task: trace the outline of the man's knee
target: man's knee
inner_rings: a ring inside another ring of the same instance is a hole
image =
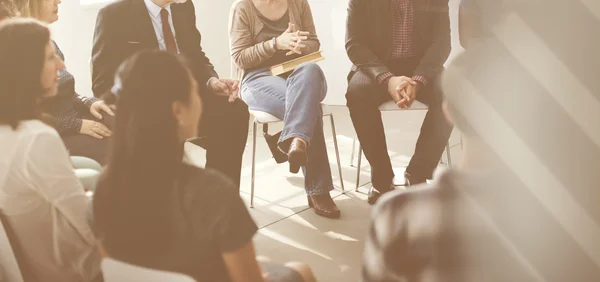
[[[223,118],[227,119],[228,124],[229,123],[233,125],[231,126],[238,127],[242,126],[247,128],[250,116],[248,109],[248,107],[240,98],[235,101],[227,104],[223,109],[224,114]]]
[[[347,91],[346,95],[347,105],[350,109],[356,108],[371,107],[379,107],[379,101],[378,97],[380,96],[382,90],[380,86],[373,82],[366,80],[358,79],[356,80],[350,80]]]

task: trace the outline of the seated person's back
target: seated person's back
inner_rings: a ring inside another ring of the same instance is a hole
[[[39,22],[26,19],[10,19],[0,22],[0,205],[5,221],[16,239],[11,244],[20,252],[20,256],[32,273],[26,273],[40,281],[62,281],[69,282],[90,281],[99,275],[100,262],[92,233],[86,221],[86,212],[89,201],[72,168],[66,149],[56,131],[40,121],[45,118],[39,111],[39,100],[57,95],[58,73],[65,65],[56,55],[50,39],[50,29]]]
[[[519,185],[519,178],[507,179],[508,173],[496,170],[466,172],[452,169],[440,174],[434,184],[407,191],[395,191],[380,201],[373,213],[373,219],[365,249],[363,271],[364,282],[401,281],[494,282],[517,281],[596,281],[600,276],[600,270],[563,228],[543,207],[541,202],[523,186]],[[538,280],[542,276],[545,280]]]
[[[133,238],[124,236],[116,238],[117,234],[124,235],[103,222],[111,221],[107,216],[120,216],[113,212],[113,198],[105,193],[102,180],[98,184],[98,191],[94,198],[94,230],[106,252],[113,258],[146,267],[184,273],[193,277],[198,281],[230,281],[221,254],[225,252],[232,252],[241,248],[251,241],[258,228],[250,216],[233,183],[217,172],[182,163],[180,174],[173,189],[164,197],[166,207],[155,207],[166,213],[164,220],[157,219],[154,234]],[[139,249],[127,240],[136,240],[147,246],[153,245],[157,248]],[[144,212],[139,210],[132,212],[144,217]],[[133,201],[130,209],[137,209]],[[156,238],[163,240],[157,244]]]
[[[22,121],[17,131],[5,125],[0,125],[0,155],[4,156],[0,168],[0,206],[7,219],[7,223],[14,232],[25,262],[34,275],[43,281],[87,281],[93,279],[99,272],[99,257],[94,243],[94,239],[85,219],[86,210],[89,202],[83,188],[76,178],[71,166],[66,150],[57,132],[39,120]]]
[[[93,226],[104,254],[115,259],[145,267],[187,274],[199,281],[239,282],[246,281],[263,281],[263,274],[257,261],[252,238],[258,229],[238,194],[234,183],[218,173],[185,164],[184,143],[197,134],[197,125],[201,114],[202,104],[198,94],[198,86],[182,58],[164,51],[145,50],[138,53],[124,63],[117,74],[117,105],[119,112],[116,119],[114,140],[108,164],[97,186],[93,206]],[[283,282],[312,281],[310,272],[302,269],[268,266],[264,271],[274,275],[268,278],[273,282]],[[141,100],[145,101],[141,108],[137,102]],[[278,275],[288,280],[274,279]]]

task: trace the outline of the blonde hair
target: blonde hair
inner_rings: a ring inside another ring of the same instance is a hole
[[[42,6],[41,2],[44,1],[48,1],[46,0],[15,0],[15,4],[17,9],[20,14],[21,17],[29,17],[34,18],[39,20],[41,15],[41,6]]]
[[[19,16],[19,13],[18,13],[14,3],[12,0],[0,0],[0,20],[5,20],[3,19],[11,18],[17,16]]]

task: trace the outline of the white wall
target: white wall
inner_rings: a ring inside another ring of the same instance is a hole
[[[60,20],[53,25],[53,36],[65,54],[67,68],[75,75],[77,91],[83,95],[91,95],[91,76],[89,72],[89,61],[91,54],[92,41],[96,15],[102,4],[81,5],[79,0],[70,0],[60,3]],[[321,40],[326,59],[320,63],[328,80],[329,90],[325,103],[344,105],[345,101],[346,78],[350,65],[344,48],[345,34],[345,25],[348,0],[309,0],[314,16],[318,34]],[[196,7],[197,25],[202,34],[202,44],[208,56],[215,66],[218,73],[223,77],[230,76],[230,62],[228,42],[228,20],[230,7],[234,0],[193,0]],[[458,46],[457,25],[457,7],[459,0],[450,0],[453,36],[453,51],[451,58],[463,49]]]

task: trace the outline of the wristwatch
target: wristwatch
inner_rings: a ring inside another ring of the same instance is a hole
[[[275,37],[273,37],[271,41],[273,49],[277,51],[278,50],[277,45],[277,38]]]

